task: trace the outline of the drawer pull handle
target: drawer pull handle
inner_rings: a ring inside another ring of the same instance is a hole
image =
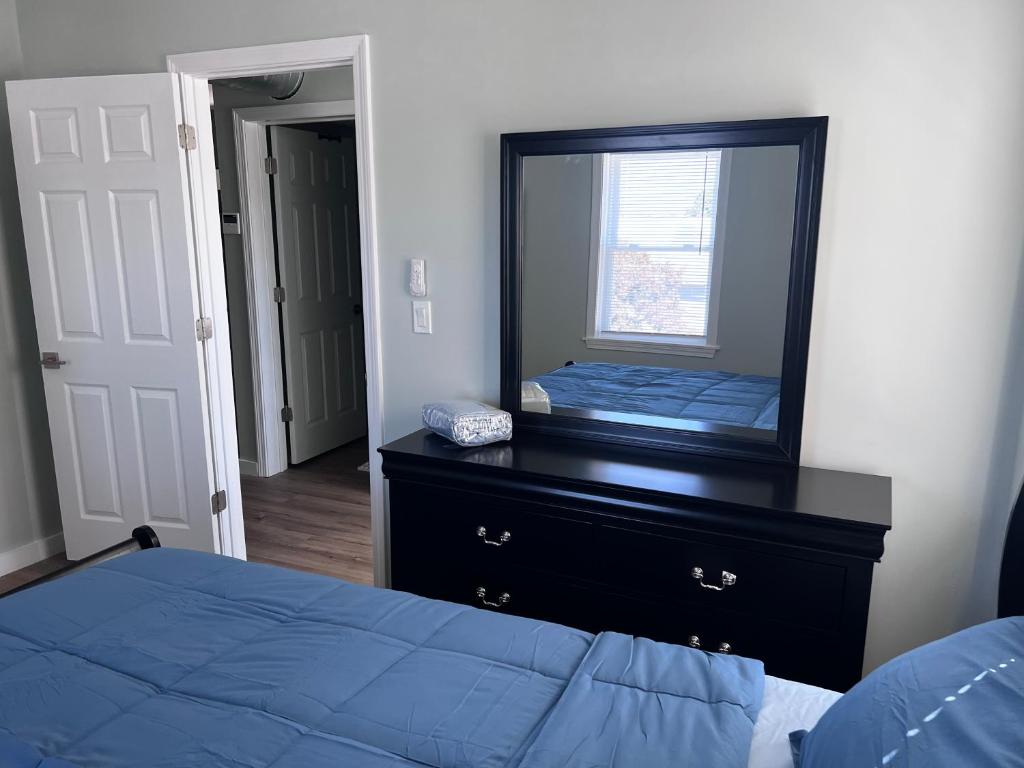
[[[690,635],[687,641],[687,645],[692,648],[700,649],[702,644],[698,635]],[[718,644],[717,653],[730,654],[732,651],[732,647],[730,643],[724,641]]]
[[[477,598],[481,601],[483,605],[490,607],[499,608],[504,606],[510,602],[511,598],[510,594],[506,591],[499,595],[496,601],[490,601],[486,598],[487,592],[486,588],[481,586],[476,589]]]
[[[478,526],[476,533],[482,539],[485,544],[499,547],[506,543],[510,540],[511,536],[509,531],[503,531],[499,536],[497,540],[491,540],[486,538],[487,534],[487,529],[483,526]]]
[[[727,587],[735,585],[737,580],[736,574],[726,571],[722,571],[721,576],[721,586],[717,585],[704,583],[704,571],[700,566],[694,566],[691,571],[691,577],[698,580],[702,588],[709,589],[716,591],[722,591]]]

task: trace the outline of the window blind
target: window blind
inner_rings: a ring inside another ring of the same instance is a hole
[[[601,253],[602,295],[599,302],[598,331],[608,333],[658,334],[704,338],[707,333],[712,264],[722,150],[635,153],[611,153],[605,156],[605,170]]]

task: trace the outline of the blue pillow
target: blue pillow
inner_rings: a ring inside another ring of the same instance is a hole
[[[916,768],[1024,766],[1024,616],[984,623],[911,651],[876,669],[833,705],[810,732],[801,731],[790,734],[796,768]]]

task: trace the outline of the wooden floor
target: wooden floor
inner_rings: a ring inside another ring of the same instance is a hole
[[[248,559],[333,576],[351,582],[373,584],[370,528],[369,473],[358,469],[368,458],[368,443],[363,439],[316,458],[269,478],[242,477],[242,493]]]
[[[0,577],[0,594],[3,594],[33,580],[49,574],[65,566],[69,562],[64,555],[60,554]]]
[[[357,468],[368,460],[368,445],[364,439],[325,454],[270,478],[242,477],[242,495],[248,559],[333,576],[351,582],[373,584],[370,528],[369,474]],[[62,554],[0,577],[0,594],[63,567],[68,562]]]

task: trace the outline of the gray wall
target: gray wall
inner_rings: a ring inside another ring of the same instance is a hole
[[[780,376],[789,274],[798,147],[741,148],[731,151],[728,193],[724,202],[723,261],[718,340],[721,349],[711,358],[587,348],[584,338],[587,324],[592,222],[592,156],[537,156],[524,159],[523,211],[524,315],[523,372],[529,378],[560,367],[568,360],[661,366],[694,370],[717,370],[769,376]]]
[[[623,362],[614,352],[602,357],[597,350],[588,350],[581,340],[586,331],[592,207],[592,159],[584,155],[565,156],[555,155],[525,158],[523,169],[523,274],[522,323],[523,345],[521,361],[524,379],[561,367],[568,360],[601,360]],[[654,358],[650,364],[658,364],[658,356],[641,356]]]
[[[714,359],[705,361],[710,367],[744,373],[780,376],[788,298],[797,169],[799,150],[795,146],[734,149],[731,154],[731,170],[726,213],[723,274],[721,292],[718,339],[721,349]]]
[[[830,114],[803,441],[804,464],[890,474],[894,481],[894,527],[876,574],[866,660],[870,667],[902,650],[993,614],[999,555],[1010,499],[1020,479],[1024,375],[1020,276],[1024,234],[1024,49],[1024,5],[1017,0],[774,0],[600,2],[584,0],[500,2],[381,0],[181,0],[21,0],[18,4],[25,75],[35,77],[165,70],[164,54],[360,33],[371,35],[379,242],[382,284],[386,438],[417,428],[421,403],[446,396],[497,397],[499,376],[499,134],[512,131]],[[408,258],[427,258],[435,333],[414,336],[406,286]]]
[[[61,527],[53,476],[53,466],[32,309],[12,154],[5,92],[0,90],[0,211],[0,372],[0,555],[59,532]],[[14,0],[0,0],[0,80],[16,79],[22,76],[22,59]]]
[[[233,118],[233,110],[238,108],[319,102],[351,99],[353,94],[352,72],[350,66],[307,73],[298,94],[284,103],[271,98],[214,84],[214,115],[218,161],[221,183],[221,202],[223,212],[238,212],[240,204]],[[231,341],[239,456],[241,460],[256,461],[257,449],[253,375],[242,239],[236,235],[226,235],[223,239]]]

